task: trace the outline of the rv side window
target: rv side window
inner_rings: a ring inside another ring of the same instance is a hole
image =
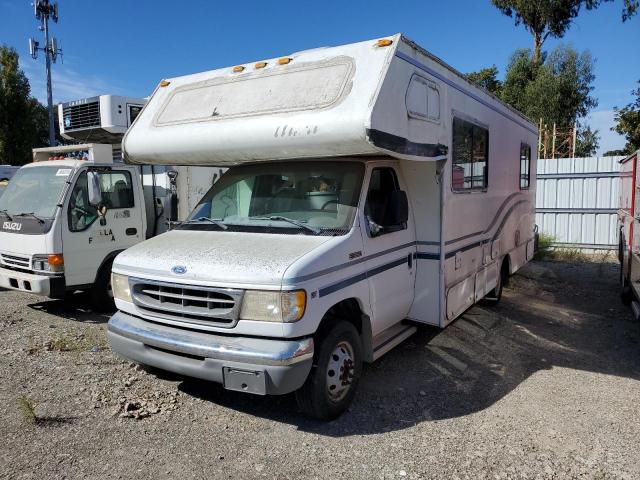
[[[488,155],[489,133],[487,129],[454,117],[453,124],[452,182],[452,188],[456,191],[485,190],[488,185]]]
[[[377,168],[372,171],[364,212],[366,217],[370,232],[373,237],[406,229],[407,227],[406,223],[396,223],[392,220],[393,214],[391,210],[390,200],[393,192],[400,190],[399,183],[394,169],[389,167]]]
[[[440,117],[440,97],[439,92],[435,83],[424,78],[418,75],[412,75],[405,98],[407,111],[410,117],[425,120],[438,121]]]
[[[528,189],[530,182],[530,173],[531,147],[523,143],[520,148],[520,189]]]

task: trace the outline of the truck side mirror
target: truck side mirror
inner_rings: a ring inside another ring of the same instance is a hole
[[[400,225],[406,223],[408,220],[408,200],[406,192],[401,190],[392,191],[389,200],[388,225]]]
[[[87,172],[88,190],[88,198],[89,204],[96,207],[102,203],[101,191],[99,177],[97,173],[92,171]]]

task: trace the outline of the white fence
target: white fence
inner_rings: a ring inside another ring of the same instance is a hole
[[[617,249],[617,214],[620,177],[620,160],[625,157],[590,157],[583,158],[542,159],[538,161],[537,175],[536,222],[540,232],[552,235],[555,239],[556,245],[560,246],[584,249]]]

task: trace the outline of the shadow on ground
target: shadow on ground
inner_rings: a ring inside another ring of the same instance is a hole
[[[617,287],[617,266],[613,264],[569,264],[557,262],[540,262],[529,265],[513,277],[500,305],[493,308],[475,306],[444,330],[425,328],[377,362],[366,367],[356,398],[349,412],[333,422],[325,423],[310,421],[300,414],[292,395],[281,397],[258,397],[224,390],[217,385],[193,379],[183,379],[179,387],[183,392],[229,408],[270,419],[295,425],[300,429],[330,436],[360,435],[403,429],[420,422],[464,416],[487,408],[505,396],[535,372],[556,366],[640,379],[640,326],[619,299]]]
[[[56,300],[51,299],[45,300],[36,303],[28,304],[29,308],[70,320],[86,323],[100,324],[108,322],[111,315],[109,312],[97,312],[92,309],[90,295],[86,292],[79,292],[66,295],[64,299]]]

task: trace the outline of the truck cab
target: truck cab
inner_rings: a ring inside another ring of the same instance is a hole
[[[142,188],[137,167],[114,163],[110,145],[87,144],[34,150],[34,162],[19,169],[0,198],[0,287],[27,292],[53,298],[63,298],[67,291],[90,290],[95,304],[100,308],[107,308],[112,301],[110,290],[110,273],[112,260],[119,252],[145,239],[146,221]]]

